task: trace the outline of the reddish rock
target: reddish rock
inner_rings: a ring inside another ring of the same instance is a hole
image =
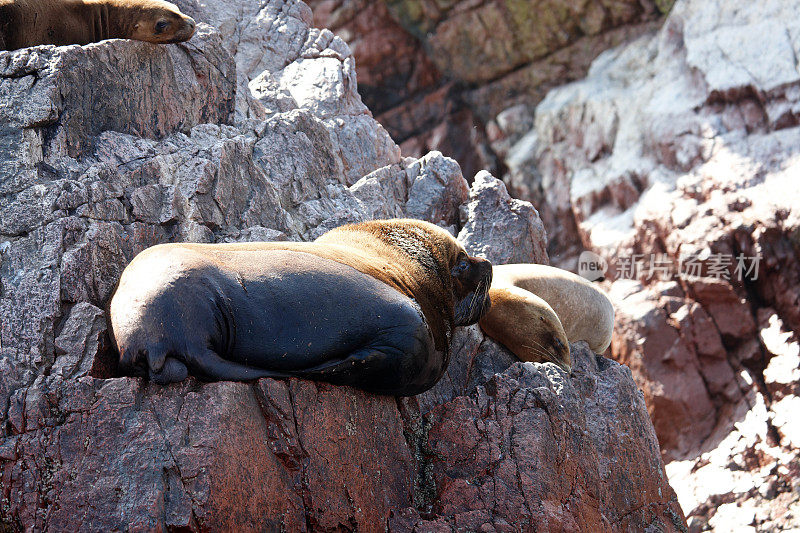
[[[482,169],[497,173],[505,166],[496,156],[487,135],[487,128],[499,113],[515,104],[536,105],[552,87],[583,76],[592,60],[602,51],[642,33],[660,14],[653,2],[624,1],[613,4],[573,4],[556,1],[534,6],[515,6],[503,1],[475,2],[368,2],[364,0],[313,0],[308,3],[314,11],[314,21],[317,26],[331,28],[342,36],[352,48],[358,65],[360,92],[366,104],[402,147],[404,155],[420,157],[429,151],[440,151],[456,159],[468,180]]]
[[[350,388],[299,380],[201,384],[193,380],[165,387],[130,378],[113,379],[44,377],[16,393],[9,416],[12,430],[0,444],[0,470],[4,502],[2,520],[12,528],[69,531],[80,529],[155,529],[212,530],[241,528],[315,531],[344,529],[405,531],[430,527],[537,529],[543,527],[581,531],[657,528],[666,531],[685,531],[684,520],[663,470],[658,444],[643,401],[626,368],[592,353],[584,344],[571,345],[575,370],[570,377],[553,365],[517,363],[489,340],[482,357],[508,361],[495,374],[463,388],[455,397],[433,399],[427,414],[421,409],[426,395],[397,402],[394,398],[370,395]],[[91,340],[95,329],[89,324],[80,330]],[[473,338],[481,344],[478,328],[470,328]],[[88,362],[100,356],[90,352]]]
[[[393,16],[411,33],[423,40],[433,62],[450,77],[472,84],[494,80],[537,59],[544,57],[574,42],[584,35],[597,35],[612,28],[645,20],[659,14],[655,4],[648,2],[618,2],[614,4],[586,4],[551,1],[531,6],[501,1],[476,2],[464,1],[449,2],[419,1],[387,1]]]
[[[26,414],[24,434],[9,437],[9,455],[2,463],[5,520],[27,528],[72,531],[80,529],[251,529],[274,528],[297,531],[360,527],[369,530],[385,519],[389,509],[406,507],[411,501],[412,459],[403,436],[401,420],[392,398],[371,396],[350,389],[300,381],[278,382],[265,380],[255,385],[234,383],[200,384],[191,380],[173,387],[146,386],[136,379],[102,380],[83,378],[75,382],[52,381],[27,391]]]
[[[705,308],[722,336],[732,339],[744,339],[752,337],[756,329],[750,305],[745,298],[738,295],[735,288],[729,283],[715,278],[706,278],[698,280],[688,280],[687,284],[694,299]]]
[[[423,452],[429,474],[423,493],[426,497],[424,518],[414,509],[394,512],[389,522],[391,531],[444,530],[448,527],[471,531],[567,530],[572,531],[612,531],[654,528],[664,531],[685,531],[684,521],[659,460],[652,459],[659,446],[647,417],[641,393],[623,377],[631,375],[626,368],[592,353],[580,342],[571,346],[576,369],[571,377],[549,365],[516,363],[468,396],[462,396],[434,408],[424,420],[428,438]]]
[[[666,457],[683,454],[696,449],[712,430],[716,419],[716,410],[706,386],[695,346],[691,341],[682,336],[678,325],[664,309],[664,296],[655,291],[637,292],[622,295],[623,286],[614,286],[610,292],[616,313],[615,329],[612,337],[611,352],[616,360],[628,366],[631,370],[643,392],[655,428]],[[684,320],[694,327],[691,317]]]
[[[368,107],[377,115],[393,108],[407,99],[437,86],[441,76],[428,58],[420,42],[393,19],[384,2],[371,2],[363,0],[313,0],[308,3],[314,13],[314,23],[316,27],[329,28],[347,41],[356,59],[359,76],[359,91]]]

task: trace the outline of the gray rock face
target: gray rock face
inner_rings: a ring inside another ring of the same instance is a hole
[[[186,0],[177,0],[175,4],[196,20],[205,22],[218,29],[223,38],[225,47],[234,58],[237,73],[236,116],[238,121],[249,119],[261,119],[271,110],[255,100],[246,87],[251,81],[267,72],[278,72],[298,58],[307,39],[312,16],[310,9],[304,3],[292,0],[255,2],[240,0],[233,2]]]
[[[445,226],[474,250],[518,260],[546,261],[544,231],[533,206],[510,198],[499,182],[485,174],[471,191],[455,162],[439,153],[407,160],[357,97],[352,56],[342,41],[326,31],[309,30],[308,9],[301,2],[271,1],[258,4],[183,4],[184,10],[219,26],[220,33],[205,26],[189,43],[162,47],[112,40],[83,47],[41,47],[0,54],[0,317],[0,529],[49,530],[179,529],[192,531],[249,528],[307,531],[349,528],[365,530],[405,529],[389,519],[391,512],[415,512],[446,493],[447,479],[431,482],[427,429],[438,406],[486,396],[496,372],[504,372],[514,359],[473,327],[458,331],[446,377],[428,394],[401,402],[340,387],[295,380],[205,384],[191,380],[167,388],[118,375],[103,310],[125,266],[141,249],[165,241],[309,240],[338,225],[381,217],[415,216]],[[634,409],[648,478],[627,477],[622,499],[587,493],[570,499],[575,509],[587,509],[586,532],[605,522],[592,508],[609,517],[623,499],[651,506],[648,516],[630,514],[632,524],[681,524],[641,399],[632,393],[619,401],[604,391],[603,400]],[[559,425],[573,420],[572,408],[589,412],[557,383],[567,378],[546,366],[513,368],[509,380],[523,379],[520,392],[554,384],[548,405],[570,405],[558,411]],[[608,411],[593,440],[614,443],[627,433],[611,422],[620,412]],[[451,512],[449,496],[436,511],[443,520],[463,520],[464,509],[480,507],[476,499]],[[568,477],[572,472],[531,441],[531,453],[544,456],[552,474]],[[634,391],[630,376],[616,373],[608,379]],[[519,463],[516,471],[535,477],[533,463]],[[527,488],[509,488],[509,496],[518,502]],[[518,430],[533,438],[540,426],[524,425]],[[485,522],[501,524],[509,515],[498,514]],[[596,456],[586,456],[587,465],[598,471]],[[526,523],[544,524],[539,516],[526,515]],[[436,414],[435,424],[447,423],[446,411]],[[596,379],[594,366],[579,380]]]
[[[201,26],[192,41],[171,47],[153,47],[143,43],[120,40],[91,45],[62,47],[44,46],[3,54],[0,60],[3,106],[0,110],[0,179],[0,194],[17,193],[36,181],[34,166],[47,162],[46,154],[57,153],[76,157],[91,149],[92,138],[104,131],[116,131],[148,138],[162,137],[175,132],[188,130],[199,123],[231,124],[235,92],[235,67],[218,34],[209,28]],[[143,73],[134,79],[128,74],[133,71]]]
[[[464,226],[459,235],[459,239],[469,253],[483,257],[497,264],[522,263],[534,263],[547,264],[547,234],[537,211],[530,203],[511,198],[505,185],[487,172],[483,171],[476,176],[470,192],[470,202],[463,207],[462,216]]]
[[[469,196],[469,191],[466,181],[458,178],[461,174],[460,168],[454,160],[443,157],[439,152],[433,152],[408,166],[407,171],[410,182],[409,199],[406,205],[406,211],[409,217],[435,221],[442,226],[455,226],[459,224],[459,207],[467,201]]]

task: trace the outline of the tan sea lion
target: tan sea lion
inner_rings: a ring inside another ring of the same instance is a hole
[[[512,286],[496,288],[493,284],[490,290],[491,308],[480,321],[480,326],[486,334],[506,347],[522,361],[535,362],[552,362],[569,372],[571,368],[571,360],[567,336],[557,315],[545,301],[528,291]]]
[[[248,380],[264,377],[302,377],[344,384],[383,394],[410,395],[425,391],[439,380],[449,360],[449,344],[454,327],[475,323],[489,306],[488,291],[491,281],[491,263],[467,255],[463,248],[445,229],[417,220],[395,219],[338,227],[310,243],[161,244],[139,253],[124,271],[109,306],[112,336],[120,355],[120,368],[126,373],[148,375],[154,382],[167,383],[184,379],[189,373],[207,380]]]
[[[597,287],[580,276],[564,270],[544,265],[532,264],[497,265],[493,270],[492,296],[497,289],[513,287],[525,290],[537,296],[547,304],[558,317],[568,340],[572,342],[581,340],[586,341],[591,349],[598,353],[603,353],[610,344],[614,322],[614,309],[608,297]],[[510,323],[515,320],[516,311],[511,308],[504,309],[503,303],[496,305],[494,295],[492,308],[482,322],[489,321],[500,323],[504,321]],[[547,315],[547,310],[535,309],[531,312]],[[531,303],[537,308],[541,308],[541,301]]]
[[[195,30],[195,20],[181,13],[174,4],[161,0],[0,0],[0,49],[11,50],[33,46],[49,44],[55,45],[84,44],[115,38],[131,39],[160,44],[181,42],[190,39]]]

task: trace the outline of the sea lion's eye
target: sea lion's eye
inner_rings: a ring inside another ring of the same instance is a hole
[[[157,33],[161,33],[170,25],[169,21],[163,20],[156,22],[155,28],[155,32]]]
[[[453,276],[457,276],[461,275],[465,271],[466,271],[469,266],[469,264],[466,258],[462,258],[456,265],[451,272]]]

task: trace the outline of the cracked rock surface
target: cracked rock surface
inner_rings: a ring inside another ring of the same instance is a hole
[[[404,530],[527,531],[557,529],[572,531],[630,531],[652,529],[667,531],[684,530],[682,515],[674,504],[672,491],[663,491],[667,479],[654,455],[658,452],[654,434],[646,422],[643,398],[631,380],[629,369],[593,353],[582,342],[571,345],[575,366],[571,377],[549,364],[516,363],[469,394],[437,406],[424,419],[426,471],[430,491],[423,491],[423,506],[394,513],[389,525]],[[632,483],[638,486],[638,493],[628,492]]]
[[[642,398],[626,369],[575,344],[576,371],[570,378],[551,365],[520,364],[473,326],[456,332],[448,372],[433,389],[415,398],[396,399],[304,380],[203,383],[191,380],[165,387],[118,375],[103,310],[125,265],[146,246],[173,241],[309,240],[338,225],[381,217],[416,216],[447,227],[474,252],[497,259],[547,262],[545,229],[533,205],[512,198],[499,180],[482,173],[470,189],[457,163],[438,152],[407,159],[357,96],[352,55],[343,41],[328,31],[311,29],[308,7],[296,1],[185,4],[183,10],[208,22],[189,43],[161,46],[113,40],[82,47],[40,47],[0,54],[0,496],[0,530],[146,530],[425,531],[432,527],[495,530],[683,530],[683,516],[665,476],[657,441]]]

